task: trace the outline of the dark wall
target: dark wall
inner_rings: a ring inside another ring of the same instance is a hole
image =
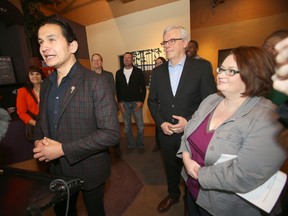
[[[12,58],[16,81],[21,83],[26,81],[26,71],[30,64],[32,64],[32,57],[37,58],[41,60],[38,43],[36,38],[30,41],[26,40],[25,33],[23,23],[23,17],[21,12],[11,3],[7,1],[0,1],[0,6],[8,9],[6,15],[1,13],[0,20],[0,56],[9,56]],[[85,27],[79,24],[56,15],[51,16],[55,17],[64,21],[70,24],[74,31],[77,37],[79,45],[77,56],[77,58],[84,59],[89,59],[88,45],[86,31]]]
[[[54,18],[56,18],[61,20],[69,24],[74,31],[77,37],[78,43],[79,45],[77,54],[77,58],[84,59],[89,59],[88,45],[87,40],[86,30],[85,27],[77,23],[70,20],[64,18],[56,14],[49,17]],[[39,49],[38,40],[37,38],[33,38],[30,42],[30,47],[32,52],[32,56],[35,57],[42,59],[41,54],[40,56]]]
[[[16,7],[11,3],[7,1],[0,1],[0,7],[6,9],[5,13],[2,12],[0,18],[0,56],[11,56],[16,79],[17,82],[24,82],[26,79],[25,74],[28,67],[30,63],[31,53],[28,47],[27,41],[25,35],[23,23],[23,18],[22,14],[17,7]]]
[[[26,40],[23,26],[15,25],[13,25],[7,28],[0,28],[0,37],[1,56],[10,56],[12,59],[13,66],[15,74],[16,80],[18,82],[25,82],[26,78],[26,71],[29,66],[31,57],[30,54]]]

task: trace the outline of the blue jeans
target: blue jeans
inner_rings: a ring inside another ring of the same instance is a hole
[[[126,137],[128,145],[128,148],[134,148],[132,147],[143,148],[144,146],[144,141],[143,143],[144,137],[144,127],[142,111],[142,107],[135,111],[136,105],[137,102],[135,101],[131,102],[123,102],[123,106],[125,110],[123,114],[122,112],[124,124],[124,130]],[[137,133],[136,146],[133,138],[132,129],[132,113],[134,117],[137,127]]]

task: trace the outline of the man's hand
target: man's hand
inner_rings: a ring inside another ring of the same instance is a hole
[[[35,141],[35,148],[33,149],[34,157],[34,158],[39,160],[40,161],[44,161],[46,162],[59,158],[64,155],[64,153],[62,149],[62,145],[61,143],[51,139],[44,137],[44,139]]]
[[[278,55],[276,57],[277,66],[275,72],[276,72],[275,75],[272,76],[273,84],[273,88],[279,91],[288,95],[288,38],[286,38],[275,45],[275,50],[278,51]]]
[[[143,105],[143,103],[141,102],[137,102],[136,105],[135,111],[137,112]]]
[[[125,110],[122,102],[119,102],[119,109],[123,114],[125,111]]]
[[[161,128],[164,134],[168,135],[172,135],[173,133],[173,131],[169,128],[174,125],[172,125],[172,124],[168,122],[165,122],[161,124]]]
[[[178,120],[178,123],[174,125],[172,125],[170,126],[170,130],[173,131],[173,132],[178,134],[183,132],[185,127],[187,123],[187,121],[184,117],[180,116],[173,115],[172,118],[173,116],[173,118]]]

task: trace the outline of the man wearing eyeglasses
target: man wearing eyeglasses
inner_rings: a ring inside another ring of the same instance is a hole
[[[212,71],[211,64],[207,61],[199,60],[191,58],[187,58],[185,52],[189,39],[189,35],[186,29],[180,26],[169,26],[164,31],[162,45],[169,61],[165,63],[163,67],[157,67],[153,69],[148,103],[149,109],[154,120],[160,130],[159,133],[159,139],[165,167],[168,187],[168,196],[160,202],[157,208],[158,212],[162,213],[168,211],[172,205],[179,201],[180,193],[179,182],[180,184],[180,174],[182,166],[182,161],[175,156],[181,144],[181,137],[183,134],[184,128],[188,121],[196,110],[203,99],[209,95],[216,92],[216,86]]]

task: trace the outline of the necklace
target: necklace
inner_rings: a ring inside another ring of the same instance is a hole
[[[40,91],[37,91],[33,88],[34,93],[38,96],[39,96]]]
[[[41,99],[39,98],[40,96],[40,90],[37,91],[34,87],[33,90],[36,96],[38,101]]]

